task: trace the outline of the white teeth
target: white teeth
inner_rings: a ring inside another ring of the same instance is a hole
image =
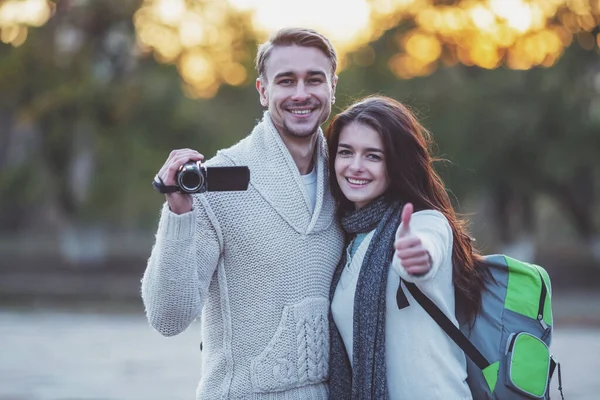
[[[308,114],[313,110],[291,110],[290,112],[294,114],[299,114],[301,115]]]
[[[361,185],[365,185],[369,183],[369,181],[367,180],[356,180],[358,179],[347,178],[348,182],[352,184]]]

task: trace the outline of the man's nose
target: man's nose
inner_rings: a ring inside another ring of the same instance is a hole
[[[297,85],[294,93],[292,99],[298,101],[302,101],[306,100],[309,96],[309,94],[306,89],[306,86],[303,81],[299,81]]]

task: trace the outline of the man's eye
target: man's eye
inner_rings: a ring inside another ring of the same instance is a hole
[[[307,81],[311,84],[319,84],[323,82],[322,79],[316,78],[312,78],[314,79],[310,79]]]
[[[293,83],[294,82],[290,79],[283,79],[285,80],[281,80],[280,79],[279,84],[284,85],[289,85]]]

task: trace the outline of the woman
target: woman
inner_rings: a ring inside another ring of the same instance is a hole
[[[456,325],[455,301],[468,319],[472,318],[480,308],[485,272],[477,263],[479,257],[463,224],[456,216],[442,181],[432,167],[433,160],[428,151],[430,136],[406,107],[391,98],[377,96],[367,98],[351,106],[332,120],[326,134],[328,144],[332,192],[337,201],[339,217],[350,242],[334,276],[331,291],[331,333],[330,398],[335,400],[356,399],[472,399],[466,380],[466,360],[464,354],[400,283],[400,279],[415,283]]]

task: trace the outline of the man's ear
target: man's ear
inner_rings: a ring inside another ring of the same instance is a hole
[[[266,86],[263,82],[261,78],[257,78],[256,81],[256,88],[259,94],[259,96],[260,102],[263,107],[268,107],[268,99],[266,91]]]
[[[334,103],[335,101],[335,94],[338,80],[338,76],[336,75],[334,75],[332,81],[332,99]]]

